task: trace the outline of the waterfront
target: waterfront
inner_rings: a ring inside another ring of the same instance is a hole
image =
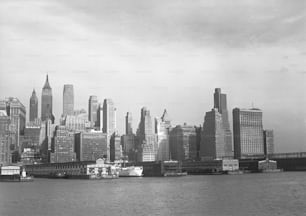
[[[26,216],[43,215],[88,215],[187,215],[268,215],[303,215],[306,211],[305,201],[306,197],[306,172],[284,172],[282,173],[258,174],[205,176],[190,176],[175,178],[126,178],[98,181],[54,179],[37,179],[33,182],[27,183],[0,183],[0,216],[6,216],[22,215]]]

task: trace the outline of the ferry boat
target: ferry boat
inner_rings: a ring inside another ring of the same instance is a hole
[[[29,182],[34,180],[33,176],[28,176],[26,172],[24,167],[16,166],[1,166],[0,179],[0,181],[11,182]]]
[[[126,167],[121,167],[119,170],[119,177],[139,177],[143,176],[143,167],[141,166],[130,166]]]

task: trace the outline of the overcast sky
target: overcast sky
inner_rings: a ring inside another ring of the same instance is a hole
[[[41,92],[47,72],[53,92],[53,108],[57,123],[62,112],[62,97],[63,85],[69,83],[74,85],[75,93],[75,108],[88,108],[88,95],[97,95],[100,102],[105,98],[112,98],[117,108],[117,123],[120,134],[124,132],[124,116],[127,111],[132,111],[135,131],[140,119],[140,109],[144,106],[150,109],[152,117],[161,116],[166,107],[174,125],[185,123],[193,125],[203,124],[205,113],[213,107],[213,88],[220,87],[227,95],[230,118],[232,120],[232,109],[236,107],[245,108],[257,107],[263,110],[264,118],[264,128],[274,129],[276,152],[306,151],[306,97],[305,93],[306,59],[306,1],[270,0],[261,1],[237,0],[212,1],[186,0],[149,1],[137,0],[57,0],[0,0],[0,98],[11,96],[18,97],[28,110],[30,96],[34,87],[37,91],[40,110]]]

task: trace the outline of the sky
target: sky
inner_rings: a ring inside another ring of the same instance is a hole
[[[215,88],[221,88],[223,93],[227,94],[228,108],[232,122],[232,108],[259,108],[263,110],[264,129],[274,129],[275,152],[287,152],[306,151],[306,97],[305,93],[306,59],[306,1],[268,0],[263,1],[253,0],[164,0],[92,0],[88,1],[76,0],[0,0],[0,98],[11,96],[19,98],[28,110],[31,93],[35,89],[39,99],[39,110],[41,105],[41,91],[48,73],[53,93],[53,109],[57,123],[62,112],[63,84],[74,84],[75,109],[88,109],[88,100],[90,95],[97,95],[100,102],[107,98],[112,98],[117,108],[117,125],[120,134],[124,133],[124,117],[127,111],[132,112],[134,132],[140,120],[140,110],[144,105],[150,110],[152,117],[160,117],[166,108],[174,125],[186,123],[192,125],[203,124],[205,113],[213,109],[213,94]]]

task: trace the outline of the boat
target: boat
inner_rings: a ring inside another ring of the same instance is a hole
[[[141,166],[130,166],[126,167],[121,167],[119,170],[119,177],[139,177],[143,176],[143,167]]]
[[[166,172],[165,174],[164,172],[164,177],[176,177],[183,176],[187,176],[187,172]]]

